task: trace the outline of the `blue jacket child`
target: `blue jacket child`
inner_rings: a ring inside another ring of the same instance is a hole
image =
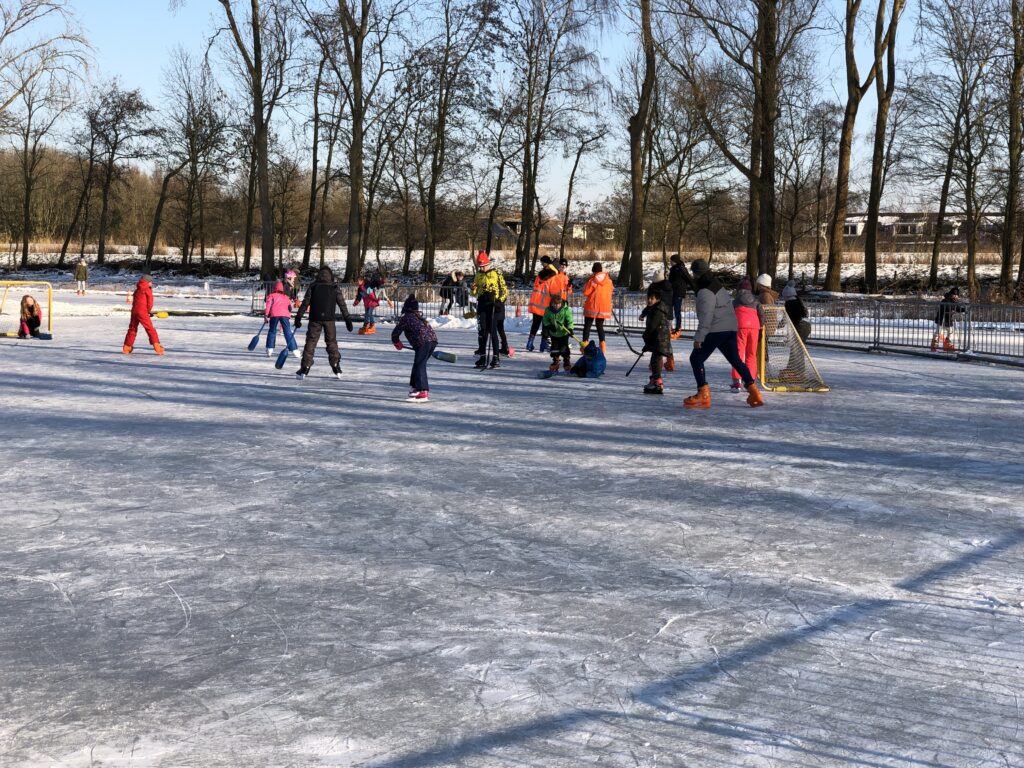
[[[607,363],[606,358],[598,344],[592,343],[587,343],[583,348],[582,355],[572,367],[571,373],[581,378],[598,378],[605,372]]]
[[[415,354],[410,380],[410,400],[427,400],[429,396],[429,388],[427,374],[427,365],[437,345],[437,335],[418,310],[418,302],[414,294],[410,294],[403,304],[401,317],[392,332],[391,339],[396,349],[401,350],[405,348],[400,338],[403,331]]]

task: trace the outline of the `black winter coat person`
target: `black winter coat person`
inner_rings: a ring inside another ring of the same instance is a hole
[[[670,338],[672,315],[671,309],[662,299],[658,302],[645,308],[642,313],[646,321],[645,329],[643,336],[645,350],[667,357],[672,357],[672,351]]]
[[[944,295],[939,305],[934,322],[941,328],[950,328],[954,325],[955,314],[966,312],[966,306],[960,300],[960,296],[959,289],[953,288]]]
[[[296,316],[295,323],[296,330],[300,327],[302,319],[308,309],[310,322],[322,323],[327,322],[333,322],[338,319],[336,310],[340,309],[342,318],[349,333],[354,328],[343,294],[341,285],[336,282],[332,271],[327,267],[323,267],[318,271],[316,279],[308,288]]]

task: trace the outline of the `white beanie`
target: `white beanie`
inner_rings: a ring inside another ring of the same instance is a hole
[[[771,288],[772,284],[772,280],[770,276],[765,273],[761,273],[756,279],[756,284],[760,286]]]
[[[665,272],[662,269],[654,273],[654,282],[661,282],[665,280]]]

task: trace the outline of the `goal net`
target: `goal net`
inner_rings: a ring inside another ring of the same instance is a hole
[[[826,392],[830,389],[825,383],[799,334],[782,305],[763,306],[765,320],[759,357],[762,384],[767,389],[775,391],[810,392]]]
[[[39,329],[44,338],[52,337],[53,330],[53,290],[50,282],[21,280],[0,280],[0,337],[17,337],[20,323],[22,297],[29,294],[40,306],[42,321]]]

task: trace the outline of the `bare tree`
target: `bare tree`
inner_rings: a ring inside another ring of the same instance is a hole
[[[564,259],[566,242],[569,229],[576,178],[582,158],[585,154],[598,148],[603,140],[608,129],[592,118],[587,125],[577,126],[567,138],[566,147],[567,156],[572,156],[574,160],[567,182],[567,191],[566,202],[563,212],[562,229],[560,234],[559,249],[559,257]]]

